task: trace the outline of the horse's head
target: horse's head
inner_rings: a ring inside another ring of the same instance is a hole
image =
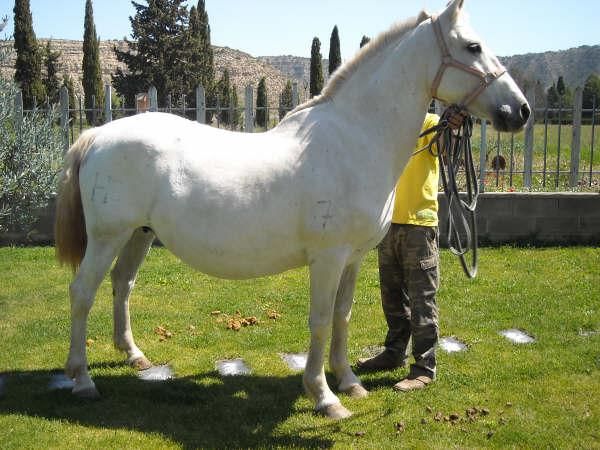
[[[471,28],[465,15],[462,11],[464,0],[452,0],[444,11],[438,16],[432,18],[432,25],[438,42],[440,65],[432,80],[432,96],[450,104],[457,104],[466,108],[469,112],[492,121],[495,128],[501,131],[515,131],[522,128],[530,116],[530,108],[523,94],[497,58]]]

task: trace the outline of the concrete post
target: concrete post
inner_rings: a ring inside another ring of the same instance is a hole
[[[14,121],[17,132],[21,129],[23,117],[23,98],[22,91],[18,90],[15,95],[14,114]]]
[[[202,85],[198,85],[196,89],[196,121],[204,124],[206,121],[206,106],[205,91]]]
[[[113,121],[112,120],[112,88],[110,84],[106,84],[105,86],[104,97],[105,102],[104,107],[104,119],[105,123]]]
[[[60,109],[60,124],[63,135],[63,154],[67,152],[69,145],[69,95],[68,90],[66,86],[61,86],[59,95]]]
[[[244,126],[245,132],[252,133],[254,129],[254,112],[253,87],[249,84],[245,89],[245,124]]]
[[[156,87],[152,86],[149,88],[148,95],[150,104],[149,111],[152,112],[157,112],[158,110],[157,90]]]

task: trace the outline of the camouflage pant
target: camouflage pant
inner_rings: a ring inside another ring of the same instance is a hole
[[[438,339],[438,311],[435,298],[439,283],[438,227],[392,224],[390,229],[378,247],[379,270],[382,304],[388,327],[385,343],[386,350],[396,354],[399,362],[407,360],[406,351],[412,336],[412,353],[415,360],[410,369],[410,375],[414,376],[425,375],[435,377],[436,364],[435,349]]]

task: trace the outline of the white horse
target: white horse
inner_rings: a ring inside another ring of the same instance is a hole
[[[84,133],[67,153],[57,208],[56,231],[57,257],[78,271],[70,287],[72,330],[66,372],[74,381],[73,393],[86,398],[99,395],[88,373],[85,342],[87,318],[101,280],[117,258],[111,273],[114,295],[114,343],[127,354],[130,364],[142,369],[152,365],[134,342],[130,325],[128,300],[138,270],[155,236],[178,257],[196,269],[215,276],[233,279],[259,277],[306,265],[310,266],[310,348],[303,381],[306,392],[314,401],[317,412],[338,419],[350,415],[327,385],[324,369],[325,345],[332,329],[329,365],[337,379],[339,391],[358,397],[368,395],[347,360],[347,334],[356,279],[362,257],[380,241],[390,225],[395,185],[412,151],[432,95],[449,103],[464,103],[473,114],[490,119],[502,131],[521,129],[529,115],[528,103],[512,79],[468,25],[462,11],[463,0],[454,0],[437,18],[424,13],[387,31],[361,50],[333,76],[321,96],[299,107],[269,133],[245,134],[219,130],[167,114],[149,113],[121,119]]]

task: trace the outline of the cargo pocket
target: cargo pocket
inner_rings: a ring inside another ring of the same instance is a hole
[[[439,255],[435,254],[420,260],[420,266],[423,271],[426,271],[436,267],[438,263],[438,256]]]

